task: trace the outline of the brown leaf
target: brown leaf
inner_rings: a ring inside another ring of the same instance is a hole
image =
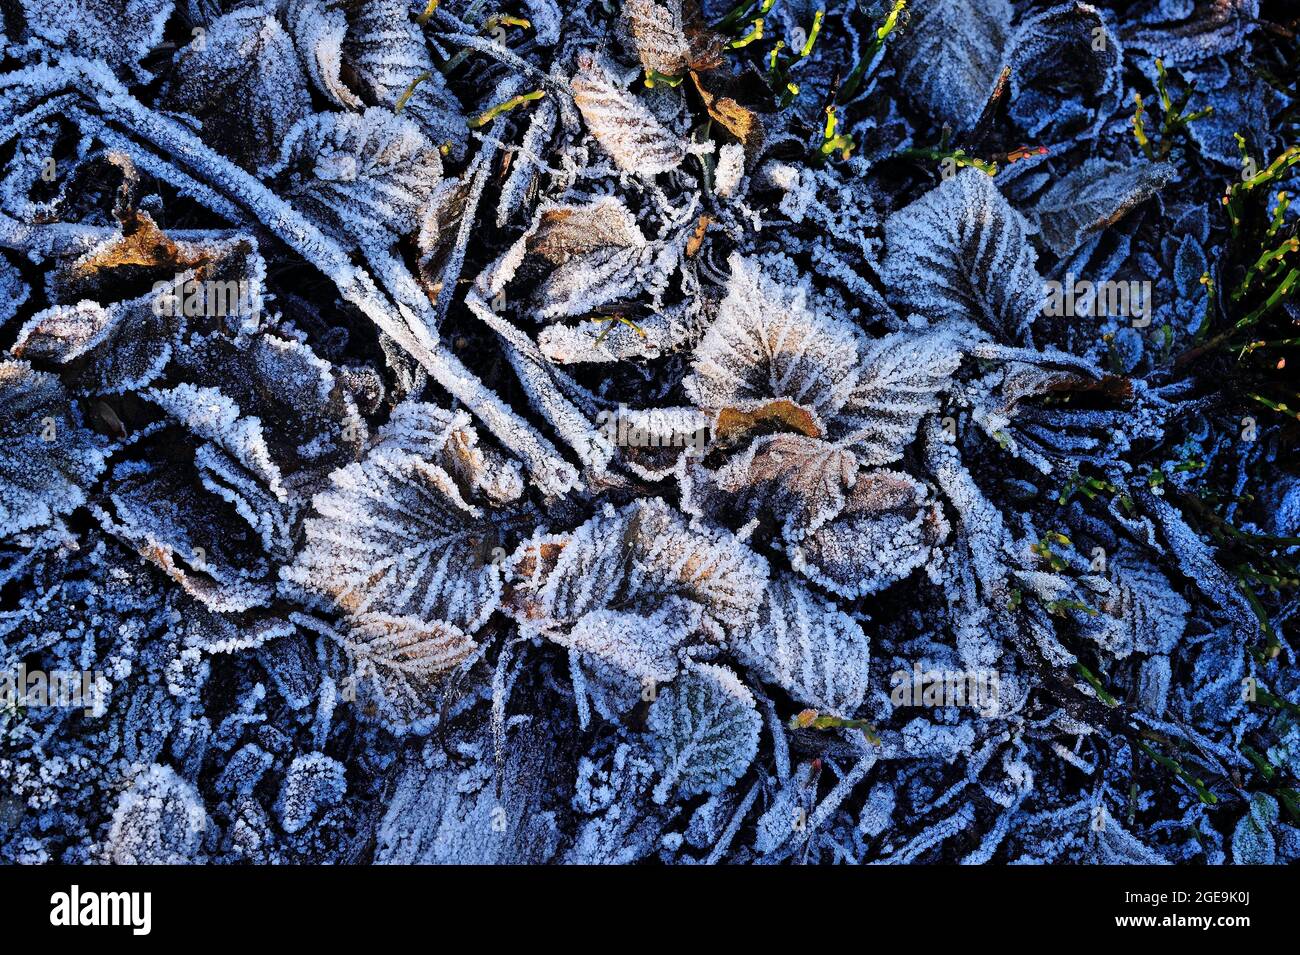
[[[761,148],[765,134],[760,120],[756,113],[729,97],[717,96],[706,89],[696,72],[692,70],[691,75],[694,84],[711,118],[733,135],[745,148],[747,155],[751,155]]]
[[[715,440],[722,444],[733,445],[758,434],[781,432],[792,432],[815,438],[822,436],[822,427],[814,414],[805,407],[787,399],[777,399],[750,410],[727,407],[719,411],[714,429]]]
[[[693,258],[699,251],[703,243],[709,225],[714,221],[713,217],[706,214],[701,214],[696,227],[691,237],[687,242],[684,253],[687,258]]]
[[[608,198],[585,205],[569,205],[553,207],[542,212],[537,228],[527,242],[528,251],[558,265],[607,247],[639,247],[645,244],[645,239],[630,212],[616,199]]]

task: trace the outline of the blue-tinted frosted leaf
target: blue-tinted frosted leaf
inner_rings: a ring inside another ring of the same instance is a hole
[[[161,93],[164,107],[193,117],[198,122],[203,139],[246,168],[254,169],[275,159],[280,143],[297,120],[311,113],[311,105],[305,77],[292,41],[277,19],[260,6],[242,7],[211,22],[201,40],[196,39],[178,53],[174,81]]]
[[[1004,0],[977,4],[953,0],[924,0],[908,7],[911,18],[897,40],[895,51],[901,63],[900,78],[908,93],[926,107],[933,116],[960,128],[967,127],[977,119],[997,79],[1013,15],[1012,5]]]
[[[147,768],[118,799],[108,834],[102,847],[103,861],[116,865],[155,864],[189,864],[203,861],[199,856],[202,838],[208,821],[202,800],[192,784],[178,776],[171,767],[156,764]]]
[[[152,0],[53,0],[47,3],[36,0],[20,0],[27,35],[57,52],[103,60],[114,66],[134,65],[163,40],[164,27],[174,8],[172,0],[159,3]]]
[[[921,483],[901,472],[883,470],[860,473],[842,511],[832,520],[790,542],[788,549],[792,566],[814,582],[843,597],[851,599],[872,594],[905,577],[930,561],[934,548],[947,536],[949,529],[941,507]]]
[[[662,804],[673,794],[685,798],[705,793],[718,793],[730,786],[746,771],[756,755],[761,721],[750,692],[729,669],[719,666],[703,664],[691,667],[669,688],[661,692],[650,710],[648,727],[653,736],[654,758],[661,775],[654,791],[654,800]]]
[[[418,231],[420,209],[441,178],[441,155],[414,123],[377,106],[360,114],[342,113],[319,114],[305,118],[285,134],[278,162],[267,170],[281,192],[312,219],[344,241],[385,243]]]
[[[1130,162],[1122,163],[1092,157],[1078,168],[1056,182],[1044,195],[1034,210],[1047,246],[1058,256],[1064,258],[1087,239],[1113,225],[1167,184],[1174,172],[1173,166],[1165,163]]]
[[[0,536],[6,536],[47,524],[59,515],[68,513],[86,501],[85,490],[104,467],[104,455],[98,440],[80,425],[80,418],[56,376],[32,370],[26,362],[11,360],[0,362],[0,504]]]
[[[1276,800],[1266,793],[1256,793],[1250,799],[1248,811],[1236,825],[1232,838],[1232,856],[1234,864],[1247,865],[1271,865],[1276,863],[1276,841],[1271,830],[1278,822],[1280,810]]]
[[[344,766],[338,761],[318,751],[294,758],[282,781],[278,805],[281,821],[286,832],[295,833],[305,828],[318,813],[340,803],[347,789]]]
[[[826,601],[814,595],[793,577],[781,576],[770,584],[757,625],[735,645],[738,657],[760,677],[781,687],[798,703],[835,715],[851,716],[863,700],[869,681],[870,641],[857,622]]]

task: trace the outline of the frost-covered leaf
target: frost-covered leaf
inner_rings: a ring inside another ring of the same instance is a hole
[[[591,672],[587,688],[594,706],[608,720],[617,720],[634,707],[648,689],[671,681],[679,671],[678,650],[687,645],[700,626],[702,607],[683,598],[670,597],[654,610],[644,614],[617,610],[600,610],[584,615],[570,631],[553,634],[553,641],[580,654],[580,662]]]
[[[607,436],[612,436],[622,452],[623,462],[635,473],[648,480],[661,480],[671,475],[687,449],[702,447],[708,438],[709,424],[707,416],[692,407],[673,408],[621,409],[617,412],[600,412],[596,422],[605,426]]]
[[[692,360],[692,375],[683,383],[687,392],[702,409],[714,414],[725,408],[747,409],[775,398],[787,398],[810,409],[824,421],[834,416],[848,400],[858,379],[858,345],[862,336],[852,324],[833,316],[814,313],[807,304],[805,288],[791,289],[768,277],[754,262],[733,255],[727,291],[714,322],[697,347]]]
[[[383,108],[373,107],[360,114],[348,113],[317,114],[303,119],[284,135],[279,161],[267,170],[281,191],[313,219],[337,235],[357,242],[384,242],[416,232],[420,224],[420,210],[441,178],[441,156],[417,125]]]
[[[353,615],[376,613],[450,623],[471,632],[481,627],[500,601],[501,577],[491,552],[502,543],[484,510],[466,501],[452,476],[437,464],[383,443],[372,449],[365,459],[331,474],[333,489],[317,495],[313,505],[318,516],[306,520],[306,543],[292,566],[281,570],[283,580]]]
[[[190,115],[198,122],[203,139],[246,168],[254,169],[273,160],[291,126],[311,112],[310,98],[298,55],[288,34],[273,15],[258,5],[236,9],[209,24],[201,42],[196,40],[178,52],[172,81],[163,91],[161,101],[164,108]]]
[[[282,782],[278,803],[281,822],[286,832],[295,833],[305,828],[318,813],[340,803],[347,789],[344,765],[320,752],[312,752],[295,758],[291,763]]]
[[[582,205],[558,205],[545,208],[540,213],[535,227],[526,238],[526,247],[529,253],[543,257],[555,265],[563,265],[573,260],[586,257],[599,250],[610,247],[639,248],[645,246],[645,239],[634,217],[619,200],[609,197]]]
[[[0,536],[7,536],[49,523],[60,515],[69,513],[85,501],[87,488],[104,467],[104,454],[97,439],[81,426],[79,416],[56,376],[33,370],[25,361],[0,361],[0,508]]]
[[[535,297],[538,304],[537,317],[546,318],[587,313],[634,291],[639,269],[647,254],[647,243],[634,217],[621,202],[612,197],[583,204],[547,205],[539,210],[532,226],[505,258],[510,263],[523,252],[553,267],[538,284]]]
[[[30,289],[19,271],[7,258],[0,256],[0,326],[2,326],[17,314],[30,296]]]
[[[135,65],[163,39],[164,26],[174,10],[174,0],[159,3],[154,0],[56,0],[52,2],[21,0],[20,5],[28,36],[62,53],[102,60],[113,66]]]
[[[1005,341],[1023,340],[1042,305],[1043,283],[1035,267],[1036,255],[1028,239],[1030,229],[1023,216],[1007,203],[990,177],[974,169],[965,169],[905,208],[891,215],[885,223],[886,258],[882,264],[882,276],[899,304],[932,320],[970,322],[990,330]]]
[[[752,695],[731,670],[716,665],[698,664],[687,670],[672,686],[660,693],[651,708],[648,725],[652,734],[655,760],[661,776],[654,792],[654,800],[662,805],[674,793],[682,799],[705,793],[719,793],[735,783],[746,771],[756,755],[761,721]]]
[[[564,859],[568,864],[626,864],[635,862],[652,852],[666,820],[649,799],[654,769],[643,754],[626,743],[619,743],[611,753],[580,757],[572,805],[582,817],[580,828]]]
[[[345,652],[351,671],[340,678],[345,692],[354,692],[366,711],[377,710],[388,730],[394,733],[421,732],[433,723],[437,712],[437,688],[443,677],[478,649],[474,640],[459,627],[445,621],[372,612],[351,613],[344,628],[337,630],[298,613],[291,617],[296,623],[322,633],[334,640]]]
[[[623,359],[651,359],[692,346],[703,334],[703,318],[692,303],[682,303],[644,319],[636,320],[635,327],[616,320],[589,320],[576,325],[551,324],[542,329],[538,337],[538,347],[550,361],[559,364],[592,363],[608,363]]]
[[[1113,225],[1165,185],[1174,173],[1173,167],[1163,163],[1134,162],[1125,164],[1091,157],[1081,166],[1056,182],[1039,201],[1033,213],[1037,218],[1046,244],[1058,256],[1063,258],[1089,238]]]
[[[814,582],[843,597],[851,599],[875,593],[929,562],[934,548],[950,531],[941,507],[922,484],[906,474],[885,470],[860,473],[841,514],[790,544],[791,565]]]
[[[1280,810],[1276,800],[1266,793],[1256,793],[1250,799],[1248,811],[1237,824],[1232,834],[1232,860],[1237,865],[1276,865],[1276,841],[1271,830],[1278,822]]]
[[[696,456],[688,459],[681,473],[683,507],[689,512],[717,520],[726,515],[738,526],[760,516],[783,527],[787,537],[796,538],[801,532],[814,530],[843,511],[847,494],[857,479],[858,461],[850,449],[798,434],[773,434],[756,439],[714,472],[706,469]]]
[[[170,865],[200,863],[199,851],[208,820],[201,797],[191,783],[183,779],[169,766],[154,764],[139,775],[129,789],[121,794],[114,809],[110,828],[102,849],[104,862],[115,865],[160,864]]]
[[[909,94],[927,107],[934,116],[959,128],[967,127],[976,120],[997,79],[1014,11],[1008,0],[995,0],[989,3],[969,3],[962,0],[924,0],[909,7],[910,19],[897,41],[896,52],[902,64],[900,78]]]
[[[685,143],[667,128],[632,94],[617,84],[603,64],[590,54],[580,54],[578,68],[571,82],[574,99],[591,133],[624,172],[650,177],[678,167],[685,157]]]
[[[147,561],[158,567],[184,590],[212,610],[221,613],[237,613],[270,604],[273,593],[261,544],[235,506],[206,490],[196,468],[174,461],[165,466],[143,461],[123,461],[114,464],[108,475],[106,502],[96,511],[105,529],[130,545]]]
[[[523,726],[507,741],[500,773],[494,772],[489,740],[482,731],[453,739],[449,756],[437,744],[422,753],[418,750],[395,767],[393,787],[376,830],[375,861],[380,864],[540,864],[551,860],[560,842],[555,807],[551,802],[550,769],[555,765],[563,735],[547,723]]]
[[[217,389],[183,384],[167,390],[152,389],[147,396],[164,411],[178,420],[197,437],[212,442],[249,470],[276,496],[282,498],[286,496],[281,474],[271,457],[260,421],[254,417],[242,417],[238,406]]]
[[[18,357],[37,361],[64,364],[84,358],[93,366],[81,378],[96,391],[121,392],[142,387],[156,379],[171,356],[173,337],[180,322],[156,313],[154,293],[105,308],[88,299],[71,306],[55,306],[37,313],[20,330],[11,352]]]
[[[874,466],[890,463],[901,457],[903,449],[913,441],[922,418],[939,410],[939,395],[948,385],[961,360],[961,340],[959,336],[940,330],[927,334],[893,333],[871,342],[863,348],[854,386],[834,430],[840,443],[851,447],[863,465]]]
[[[681,76],[688,68],[691,50],[685,30],[681,0],[667,0],[661,3],[656,0],[624,0],[623,9],[629,23],[638,54],[645,69],[667,76]]]
[[[735,647],[740,660],[763,678],[783,688],[796,702],[832,714],[850,717],[862,702],[869,682],[870,641],[857,622],[827,601],[814,595],[792,576],[780,576],[769,586],[757,624]]]
[[[1180,4],[1169,4],[1162,8],[1163,16],[1150,17],[1131,25],[1124,35],[1126,43],[1155,56],[1161,56],[1168,62],[1194,64],[1215,56],[1231,52],[1244,43],[1257,24],[1260,10],[1259,0],[1189,0]]]
[[[1123,93],[1121,45],[1104,15],[1094,6],[1073,0],[1024,19],[1011,38],[1006,63],[1010,70],[1010,114],[1030,136],[1040,136],[1046,130],[1058,137],[1092,123],[1100,113],[1103,118],[1119,107]]]
[[[447,87],[441,72],[434,65],[420,28],[413,20],[410,6],[402,0],[368,0],[364,3],[344,5],[348,18],[348,29],[343,48],[345,70],[356,76],[367,103],[392,110],[406,94],[402,115],[413,119],[434,143],[451,145],[455,154],[460,155],[467,138],[467,129],[462,109]]]
[[[189,380],[171,389],[153,389],[145,395],[201,443],[193,458],[205,488],[234,505],[240,516],[258,533],[268,552],[283,560],[292,552],[299,521],[313,493],[322,487],[330,470],[357,457],[368,432],[349,392],[329,365],[299,341],[265,333],[231,340],[220,332],[207,336],[193,335],[176,354],[175,365]]]
[[[343,81],[343,43],[348,27],[343,4],[330,0],[291,0],[286,10],[286,20],[308,76],[319,90],[328,96],[339,106],[355,109],[363,106],[362,100]]]
[[[380,429],[379,436],[384,443],[437,464],[453,477],[463,497],[470,501],[480,496],[488,501],[503,504],[519,499],[523,492],[523,480],[519,463],[507,457],[493,447],[481,444],[469,416],[462,411],[449,412],[435,405],[413,401],[405,401],[393,410],[386,425]]]
[[[515,583],[506,608],[522,623],[545,630],[571,626],[590,613],[609,608],[651,612],[667,598],[683,598],[701,606],[702,622],[716,639],[742,631],[755,616],[767,573],[766,564],[727,532],[691,527],[678,513],[653,497],[616,510],[610,506],[569,534],[552,535],[524,543],[511,557],[506,570]]]
[[[1108,589],[1093,599],[1099,613],[1088,618],[1082,630],[1117,658],[1124,658],[1135,652],[1145,654],[1168,654],[1175,648],[1184,631],[1186,616],[1191,607],[1172,587],[1168,578],[1148,562],[1132,554],[1120,553],[1109,562]]]

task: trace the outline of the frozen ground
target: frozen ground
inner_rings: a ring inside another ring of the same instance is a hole
[[[1300,856],[1300,686],[1293,643],[1300,535],[1294,347],[1297,335],[1296,14],[1261,0],[1145,0],[1139,3],[706,1],[405,0],[5,0],[0,112],[0,858],[7,862],[1283,863]]]

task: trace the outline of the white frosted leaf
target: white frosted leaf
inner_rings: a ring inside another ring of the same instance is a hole
[[[666,76],[682,76],[688,67],[690,54],[690,45],[685,33],[681,0],[625,0],[623,8],[631,29],[637,52],[645,69],[655,71]]]
[[[538,345],[543,354],[556,364],[607,363],[625,359],[649,359],[693,345],[703,334],[702,321],[697,311],[683,303],[636,322],[634,327],[616,320],[589,320],[576,325],[552,324],[542,329],[538,336]]]
[[[549,46],[556,44],[560,38],[563,16],[557,0],[524,0],[524,5],[528,12],[528,18],[532,26],[536,40],[540,45]]]
[[[1107,578],[1109,589],[1093,598],[1093,606],[1100,612],[1084,621],[1082,631],[1118,658],[1124,658],[1135,652],[1143,654],[1166,654],[1173,651],[1183,634],[1190,606],[1171,585],[1169,579],[1148,561],[1130,553],[1120,553],[1109,560]]]
[[[555,642],[579,653],[583,665],[591,671],[588,690],[597,709],[606,719],[617,720],[633,707],[647,689],[667,683],[676,676],[679,668],[677,651],[689,643],[699,626],[702,609],[698,604],[681,598],[669,597],[647,614],[614,610],[600,610],[584,615],[571,630],[553,635]]]
[[[236,613],[269,605],[274,592],[267,578],[269,569],[260,545],[234,505],[205,489],[195,469],[171,460],[165,466],[134,461],[115,462],[108,477],[107,502],[94,510],[105,529],[133,547],[144,559],[158,567],[180,587],[211,610],[220,613]]]
[[[4,257],[0,255],[0,327],[14,317],[30,296],[30,289],[18,270]]]
[[[286,832],[295,833],[305,828],[318,813],[339,803],[346,792],[345,768],[342,763],[320,752],[311,752],[294,758],[285,774],[281,787],[277,806],[282,824]]]
[[[850,446],[864,465],[875,466],[894,462],[913,441],[922,418],[939,410],[939,393],[946,389],[961,360],[961,339],[956,335],[941,330],[922,335],[902,332],[893,333],[870,342],[864,347],[851,394],[833,430],[840,443]]]
[[[550,205],[540,211],[535,226],[526,239],[526,246],[529,253],[543,257],[553,264],[562,265],[574,259],[580,259],[607,247],[640,248],[645,246],[646,240],[634,217],[619,199],[607,197],[585,204]]]
[[[610,506],[568,535],[554,535],[525,543],[511,558],[506,571],[516,582],[508,608],[523,623],[550,630],[577,623],[585,614],[609,608],[651,612],[669,597],[680,597],[700,605],[704,622],[720,636],[741,631],[754,618],[768,572],[765,563],[728,532],[694,527],[660,500],[651,498],[616,511]]]
[[[612,438],[621,450],[623,462],[635,473],[649,480],[661,480],[671,475],[687,448],[703,447],[709,433],[709,421],[706,415],[692,407],[664,408],[632,409],[619,408],[617,412],[601,412],[596,418],[606,436]]]
[[[172,865],[202,862],[199,853],[208,818],[201,798],[192,783],[180,777],[170,766],[154,764],[138,775],[131,786],[118,797],[107,836],[101,848],[103,861],[112,865],[130,865],[151,864]]]
[[[449,412],[435,405],[408,400],[394,408],[387,423],[379,430],[379,437],[385,443],[439,465],[454,478],[462,494],[467,500],[480,493],[493,502],[504,503],[519,499],[524,491],[519,462],[507,458],[494,448],[482,445],[468,415],[462,411]]]
[[[685,143],[669,130],[631,93],[617,84],[605,67],[591,54],[580,54],[578,68],[571,82],[574,99],[591,133],[623,171],[642,176],[651,176],[679,167],[685,156]]]
[[[307,73],[317,88],[332,99],[337,105],[349,108],[363,107],[362,101],[342,80],[343,56],[342,44],[349,28],[342,4],[328,0],[291,0],[286,11],[286,19]]]
[[[857,379],[858,345],[862,337],[853,325],[836,317],[812,312],[806,303],[806,289],[789,289],[764,274],[755,263],[736,255],[730,259],[731,272],[726,295],[718,309],[717,316],[696,349],[692,361],[692,373],[683,384],[688,394],[703,409],[713,414],[724,408],[747,408],[774,398],[786,398],[808,408],[828,420],[847,402]]]
[[[92,371],[78,378],[97,391],[120,392],[146,386],[159,375],[172,353],[170,322],[154,313],[152,293],[129,302],[117,303],[105,309],[93,301],[83,300],[72,306],[55,306],[37,313],[20,330],[11,352],[18,357],[63,364],[85,357],[93,366]]]
[[[368,0],[364,3],[344,6],[349,22],[343,49],[345,67],[358,77],[368,104],[394,109],[403,95],[409,94],[401,114],[417,122],[436,145],[451,144],[458,155],[468,136],[462,109],[448,89],[441,72],[435,68],[419,26],[413,22],[410,6],[403,0]]]
[[[441,178],[441,155],[415,124],[383,108],[373,107],[360,114],[342,113],[317,114],[300,121],[284,138],[279,161],[267,170],[281,192],[312,219],[341,238],[357,242],[386,242],[416,232],[420,226],[420,210]]]
[[[1240,865],[1274,865],[1278,863],[1276,839],[1272,831],[1278,824],[1281,813],[1276,799],[1266,793],[1256,792],[1249,800],[1247,813],[1239,820],[1233,832],[1231,842],[1233,863]]]
[[[381,443],[361,461],[331,474],[332,490],[318,494],[312,503],[318,515],[305,521],[306,543],[292,566],[281,569],[282,580],[321,597],[350,615],[375,613],[449,622],[469,632],[479,629],[498,604],[501,590],[500,572],[491,559],[497,531],[483,510],[465,501],[452,475],[434,463]]]
[[[359,702],[377,707],[387,728],[393,733],[418,732],[431,725],[437,714],[437,688],[445,674],[460,664],[478,648],[475,641],[459,627],[443,620],[368,612],[350,615],[338,632],[296,613],[294,621],[331,636],[344,650],[355,671],[343,677],[345,690],[357,690]]]
[[[1009,68],[1009,113],[1030,136],[1042,135],[1045,130],[1055,132],[1058,125],[1076,129],[1120,107],[1123,93],[1122,76],[1123,49],[1100,11],[1091,5],[1073,0],[1024,19],[1011,38],[1005,65]]]
[[[1130,26],[1124,33],[1125,42],[1154,56],[1162,56],[1167,63],[1196,64],[1211,58],[1228,54],[1239,48],[1258,23],[1260,0],[1189,0],[1180,4],[1167,4],[1168,11],[1164,16],[1148,17]]]
[[[777,684],[798,703],[832,714],[850,717],[862,703],[869,681],[870,641],[857,622],[825,600],[809,592],[795,577],[779,576],[769,586],[757,624],[736,645],[735,650],[741,661],[766,681]]]
[[[146,396],[198,437],[215,443],[262,479],[274,491],[284,494],[280,472],[272,459],[264,437],[260,420],[255,417],[242,417],[239,406],[216,389],[183,384],[171,389],[150,389]]]
[[[701,663],[688,669],[668,688],[660,692],[650,711],[648,727],[652,734],[655,761],[662,776],[654,791],[654,801],[664,804],[672,793],[683,799],[706,793],[719,793],[734,784],[748,768],[756,755],[761,721],[751,693],[728,668]]]
[[[907,207],[891,215],[885,222],[886,255],[881,274],[898,303],[932,320],[969,322],[990,330],[1006,341],[1020,341],[1043,305],[1043,283],[1035,267],[1036,255],[1028,239],[1030,230],[1023,216],[1008,204],[987,174],[966,168]]]
[[[440,744],[422,752],[418,748],[394,767],[394,784],[381,807],[382,818],[375,830],[375,861],[380,864],[454,864],[459,865],[538,864],[550,861],[559,843],[552,776],[560,734],[549,724],[536,719],[514,733],[505,748],[499,771],[483,754],[491,745],[484,726],[475,726],[469,734],[449,734],[448,755],[442,755]]]

